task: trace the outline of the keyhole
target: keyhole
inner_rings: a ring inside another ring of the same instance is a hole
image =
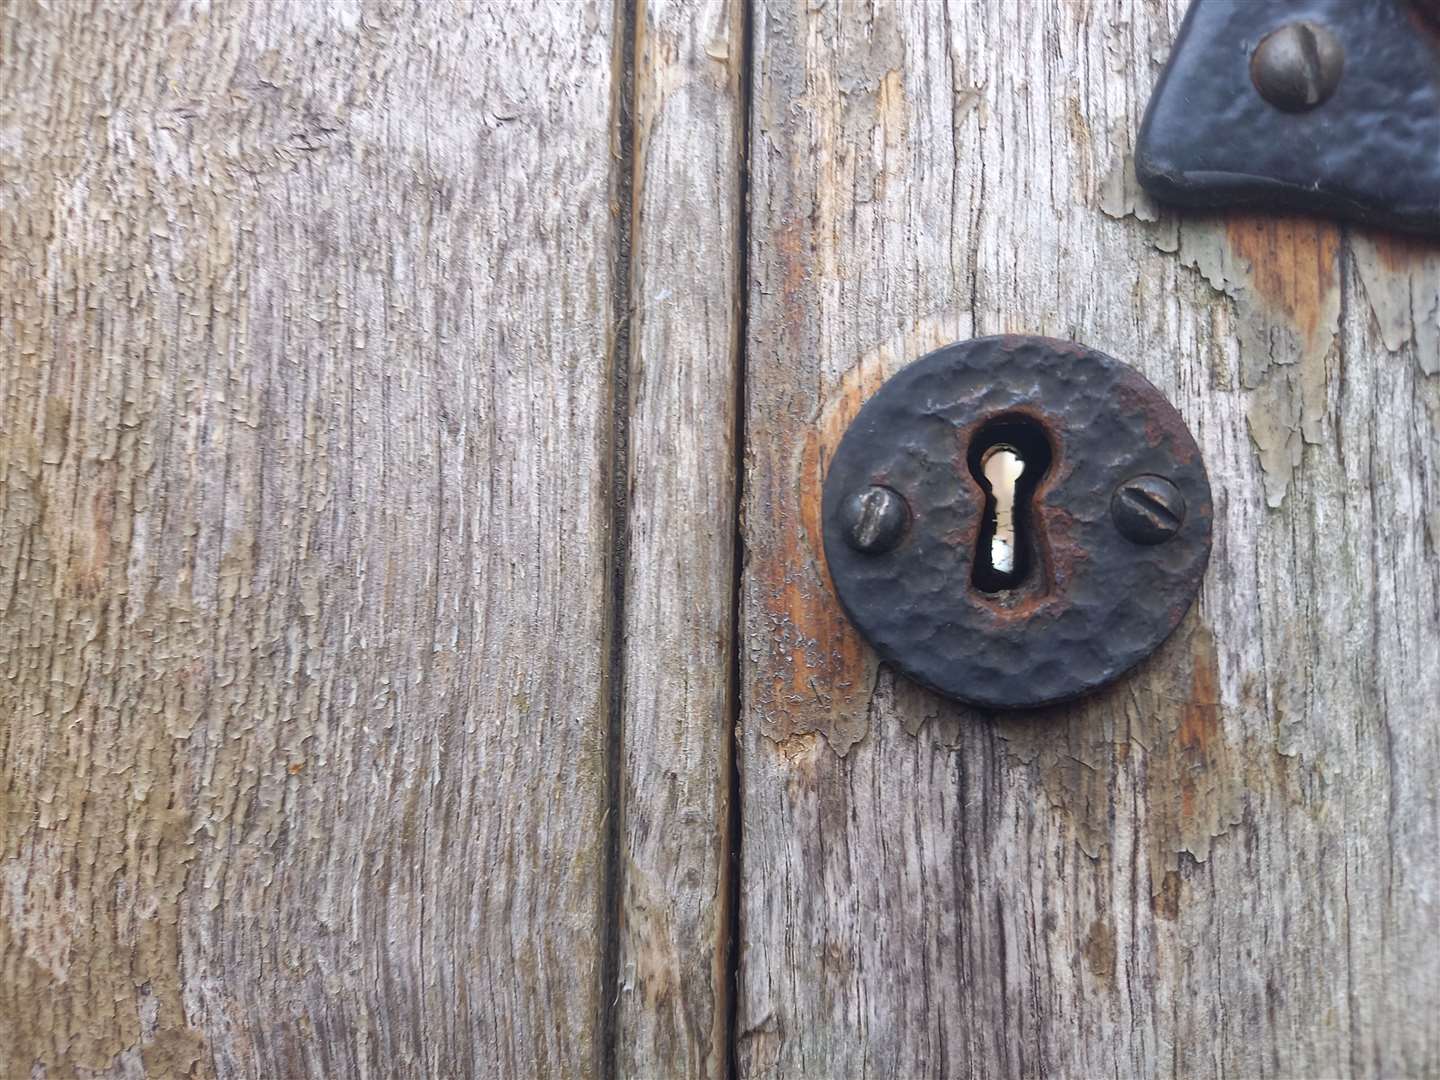
[[[1025,583],[1040,557],[1034,537],[1030,530],[1029,502],[1050,464],[1050,445],[1039,425],[1027,418],[1003,418],[986,426],[974,439],[968,455],[971,472],[986,492],[986,504],[972,571],[972,584],[982,592],[993,594],[1012,590]]]
[[[1017,482],[1024,470],[1024,462],[1015,449],[1007,444],[998,444],[986,451],[982,459],[982,471],[989,485],[989,492],[994,514],[994,525],[989,547],[991,566],[998,574],[1013,575],[1015,568],[1015,550],[1014,505]]]

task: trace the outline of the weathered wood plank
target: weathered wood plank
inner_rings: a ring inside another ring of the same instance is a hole
[[[739,342],[740,80],[743,52],[743,4],[735,0],[651,0],[636,6],[635,94],[629,397],[629,500],[624,597],[623,722],[620,750],[621,896],[616,1027],[618,1076],[723,1078],[728,1063],[729,786],[732,751],[736,384]]]
[[[1126,162],[1145,102],[1180,20],[1182,3],[758,4],[755,19],[744,527],[741,952],[737,1055],[742,1076],[1422,1076],[1439,1072],[1440,815],[1434,794],[1440,783],[1440,561],[1435,558],[1440,396],[1433,350],[1440,307],[1434,250],[1297,219],[1162,214],[1136,193]],[[1217,493],[1216,549],[1201,601],[1173,639],[1135,675],[1086,703],[1022,717],[990,717],[944,703],[878,667],[842,619],[825,583],[818,542],[818,487],[827,453],[862,400],[902,363],[946,341],[1005,330],[1075,337],[1135,364],[1172,397],[1202,445]]]
[[[608,4],[5,4],[0,397],[0,736],[6,781],[0,873],[0,1074],[9,1077],[587,1076],[597,1068],[601,945],[612,323],[613,19]]]

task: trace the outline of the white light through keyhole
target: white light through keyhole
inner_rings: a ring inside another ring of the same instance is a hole
[[[985,452],[981,462],[981,468],[994,499],[995,511],[995,528],[991,544],[991,564],[997,572],[1009,574],[1014,572],[1016,539],[1014,526],[1016,484],[1026,465],[1014,447],[1004,444],[997,444]]]

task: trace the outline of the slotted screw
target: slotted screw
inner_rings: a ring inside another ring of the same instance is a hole
[[[1266,36],[1253,52],[1250,66],[1252,81],[1261,95],[1273,106],[1288,112],[1302,112],[1315,108],[1331,96],[1340,80],[1344,65],[1344,49],[1333,33],[1317,23],[1297,21],[1285,25]]]
[[[1176,534],[1184,522],[1186,506],[1183,494],[1170,480],[1159,476],[1147,474],[1134,477],[1121,484],[1112,495],[1111,514],[1117,529],[1128,539],[1138,544],[1151,545],[1162,543]]]
[[[890,488],[876,485],[850,495],[842,505],[841,510],[845,538],[852,548],[866,554],[881,554],[892,549],[899,541],[908,527],[910,516],[909,508],[902,497]]]

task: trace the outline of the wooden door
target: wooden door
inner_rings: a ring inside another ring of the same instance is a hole
[[[0,7],[4,125],[0,164],[0,1077],[1300,1077],[1440,1075],[1440,514],[1440,245],[1303,217],[1171,212],[1140,193],[1129,162],[1140,117],[1184,10],[1183,0],[448,2],[11,2]],[[945,342],[1011,330],[1077,339],[1137,366],[1176,403],[1203,449],[1216,494],[1215,549],[1200,599],[1175,635],[1135,673],[1080,704],[1023,715],[987,715],[934,698],[878,663],[838,610],[817,545],[819,485],[830,452],[860,403],[904,363]]]

